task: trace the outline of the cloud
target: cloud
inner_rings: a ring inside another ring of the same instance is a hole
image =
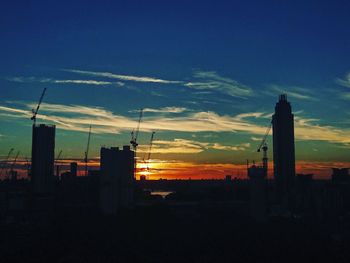
[[[339,97],[342,99],[346,100],[350,100],[350,93],[348,92],[341,92],[343,93],[339,93]]]
[[[144,107],[143,112],[160,113],[181,113],[187,111],[188,111],[188,109],[184,107],[164,107],[162,108],[157,108],[159,109],[153,108],[145,108]]]
[[[269,90],[265,92],[269,95],[276,96],[274,95],[284,93],[291,97],[296,99],[313,101],[318,101],[319,99],[308,89],[292,86],[282,86],[273,84],[268,86]]]
[[[88,71],[73,69],[62,69],[65,71],[73,73],[91,76],[96,77],[101,77],[113,79],[118,79],[124,81],[147,82],[151,83],[170,84],[180,84],[188,88],[199,90],[201,94],[207,95],[214,91],[223,93],[233,97],[237,97],[244,98],[248,96],[252,96],[252,89],[232,79],[223,77],[219,75],[214,71],[201,71],[195,72],[193,76],[196,80],[201,80],[199,81],[193,81],[187,82],[181,81],[167,80],[151,77],[140,76],[124,75],[116,74],[108,72],[102,72]]]
[[[315,140],[346,144],[350,144],[350,129],[342,129],[331,126],[322,126],[316,123],[317,119],[306,119],[296,116],[294,125],[295,127],[295,135],[297,139],[306,140]]]
[[[199,81],[194,81],[183,84],[185,86],[193,89],[211,91],[216,91],[234,97],[244,98],[253,95],[252,89],[232,79],[219,76],[215,71],[199,71],[194,73],[194,78],[201,80]]]
[[[191,153],[191,154],[203,152],[205,150],[212,149],[216,150],[233,151],[241,151],[245,150],[250,147],[250,143],[245,143],[232,146],[230,145],[223,145],[219,143],[200,142],[195,140],[181,139],[177,138],[171,141],[167,140],[156,140],[153,142],[152,151],[154,153],[168,154],[169,153]],[[148,148],[144,145],[140,150],[140,152],[147,152]]]
[[[113,79],[118,79],[124,81],[146,82],[153,83],[171,84],[175,84],[182,83],[182,81],[174,81],[161,79],[152,77],[138,76],[124,75],[116,74],[108,72],[100,72],[88,71],[73,69],[63,69],[64,71],[79,74],[92,76],[99,77],[103,77]]]
[[[53,83],[71,84],[80,84],[97,85],[110,85],[114,83],[110,82],[103,81],[89,80],[53,80]],[[122,85],[121,83],[117,83],[115,84]]]
[[[210,148],[218,150],[236,151],[243,151],[250,147],[250,143],[244,143],[234,146],[222,145],[218,143],[214,143],[214,145]]]
[[[264,135],[266,130],[266,125],[259,125],[250,120],[249,116],[259,116],[264,119],[264,114],[249,113],[232,116],[228,115],[220,115],[214,112],[199,112],[189,111],[180,115],[172,116],[157,115],[145,116],[141,124],[140,129],[144,131],[168,131],[189,132],[193,133],[198,132],[238,132],[256,135]],[[125,131],[130,131],[137,126],[138,116],[131,118],[127,116],[118,115],[101,107],[90,107],[79,105],[70,105],[52,104],[44,103],[36,119],[48,122],[53,122],[61,129],[87,132],[89,124],[93,125],[93,133],[108,133],[113,134]],[[322,126],[317,123],[318,119],[304,118],[297,116],[295,118],[295,131],[296,139],[303,140],[317,140],[345,144],[350,144],[349,129],[342,129],[331,126]],[[32,114],[30,111],[36,103],[28,103],[23,105],[19,108],[0,106],[0,116],[19,118],[30,118]]]
[[[155,153],[164,153],[162,154],[169,153],[199,153],[206,149],[208,145],[208,143],[195,141],[191,140],[181,139],[175,139],[171,141],[161,140],[155,140],[153,143],[152,152]]]
[[[345,87],[350,88],[350,73],[348,73],[345,77],[345,79],[342,79],[338,78],[335,80],[337,84],[338,84]]]
[[[252,142],[253,141],[257,141],[261,142],[263,138],[253,137],[255,136],[251,137]]]
[[[71,80],[73,79],[60,80],[48,78],[25,77],[24,77],[15,77],[11,78],[7,78],[7,80],[15,82],[24,83],[29,83],[36,82],[43,83],[62,84],[76,84],[95,85],[110,85],[115,84],[121,86],[125,85],[121,82],[110,82],[106,81],[88,80],[75,80],[77,79]]]
[[[244,113],[236,115],[236,118],[240,119],[251,118],[264,118],[271,119],[271,118],[273,114],[274,113],[268,114],[267,114],[263,112],[247,112],[249,113]]]

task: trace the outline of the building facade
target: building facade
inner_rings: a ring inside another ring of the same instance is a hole
[[[249,186],[250,198],[250,213],[251,217],[257,221],[263,221],[267,220],[267,190],[266,171],[264,167],[260,167],[255,165],[250,166],[248,169]]]
[[[287,95],[283,94],[279,96],[279,100],[276,104],[275,108],[275,112],[272,118],[273,134],[273,148],[274,168],[275,190],[276,188],[277,199],[284,205],[290,206],[293,198],[293,192],[295,176],[295,156],[294,133],[294,117],[290,103],[287,100]]]
[[[54,184],[54,163],[55,141],[55,125],[50,125],[41,124],[37,125],[33,125],[32,129],[32,156],[31,175],[32,189],[34,194],[49,194],[53,192]]]
[[[134,161],[134,152],[130,150],[130,146],[124,146],[122,150],[117,147],[107,148],[103,147],[101,148],[100,169],[101,174],[100,183],[100,205],[101,211],[105,214],[116,214],[120,208],[127,208],[131,206],[133,201],[133,192],[134,172],[135,168]]]

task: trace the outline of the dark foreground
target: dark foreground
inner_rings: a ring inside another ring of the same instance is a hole
[[[1,242],[0,246],[1,262],[72,262],[76,263],[83,262],[296,262],[349,262],[350,256],[350,251],[347,244],[350,244],[349,233],[349,225],[343,224],[341,236],[335,235],[335,230],[331,227],[304,221],[278,218],[272,219],[267,223],[254,223],[249,219],[237,215],[232,211],[218,208],[204,209],[200,207],[180,211],[170,207],[160,204],[147,207],[139,207],[127,212],[118,218],[102,218],[92,215],[56,216],[50,225],[7,225],[1,227]]]

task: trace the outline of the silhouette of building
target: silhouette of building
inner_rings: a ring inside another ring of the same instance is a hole
[[[32,136],[32,156],[31,175],[32,187],[33,193],[37,194],[41,194],[52,193],[54,185],[54,162],[55,140],[55,125],[49,125],[41,124],[39,125],[33,125]]]
[[[126,208],[132,206],[133,196],[134,166],[134,152],[130,150],[130,146],[124,146],[122,150],[117,147],[107,148],[101,147],[100,170],[101,174],[100,183],[100,208],[104,214],[116,214],[120,208]]]
[[[275,112],[272,118],[273,132],[273,146],[274,168],[274,175],[277,199],[281,201],[283,205],[290,206],[293,196],[293,188],[295,176],[295,157],[294,134],[294,116],[292,113],[291,105],[287,100],[287,95],[283,94],[279,96],[279,100],[276,104],[275,108]]]
[[[140,177],[140,181],[144,182],[144,181],[148,180],[147,179],[145,175],[141,175]]]
[[[70,175],[74,177],[77,176],[77,167],[78,167],[76,162],[71,162],[70,165]]]
[[[300,214],[310,214],[313,212],[314,192],[313,185],[314,187],[314,178],[313,180],[314,175],[312,174],[297,174],[295,179],[295,190],[296,196],[295,201],[296,211]]]
[[[260,167],[255,165],[248,168],[248,172],[250,193],[250,213],[251,217],[258,221],[265,221],[267,218],[267,189],[266,172],[264,167]]]
[[[332,168],[333,173],[332,174],[332,181],[335,182],[348,182],[350,181],[349,168]]]

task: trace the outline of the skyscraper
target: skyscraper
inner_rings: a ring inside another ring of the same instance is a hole
[[[279,100],[276,104],[275,108],[275,112],[272,118],[273,132],[273,146],[274,168],[274,175],[277,197],[282,203],[289,206],[292,197],[295,174],[295,157],[294,134],[294,116],[292,113],[291,105],[287,100],[287,95],[283,94],[279,96]]]
[[[38,194],[47,194],[53,192],[54,180],[54,161],[55,139],[55,125],[50,125],[41,124],[39,125],[33,125],[32,136],[32,157],[31,174],[31,178],[33,189],[33,193]]]

